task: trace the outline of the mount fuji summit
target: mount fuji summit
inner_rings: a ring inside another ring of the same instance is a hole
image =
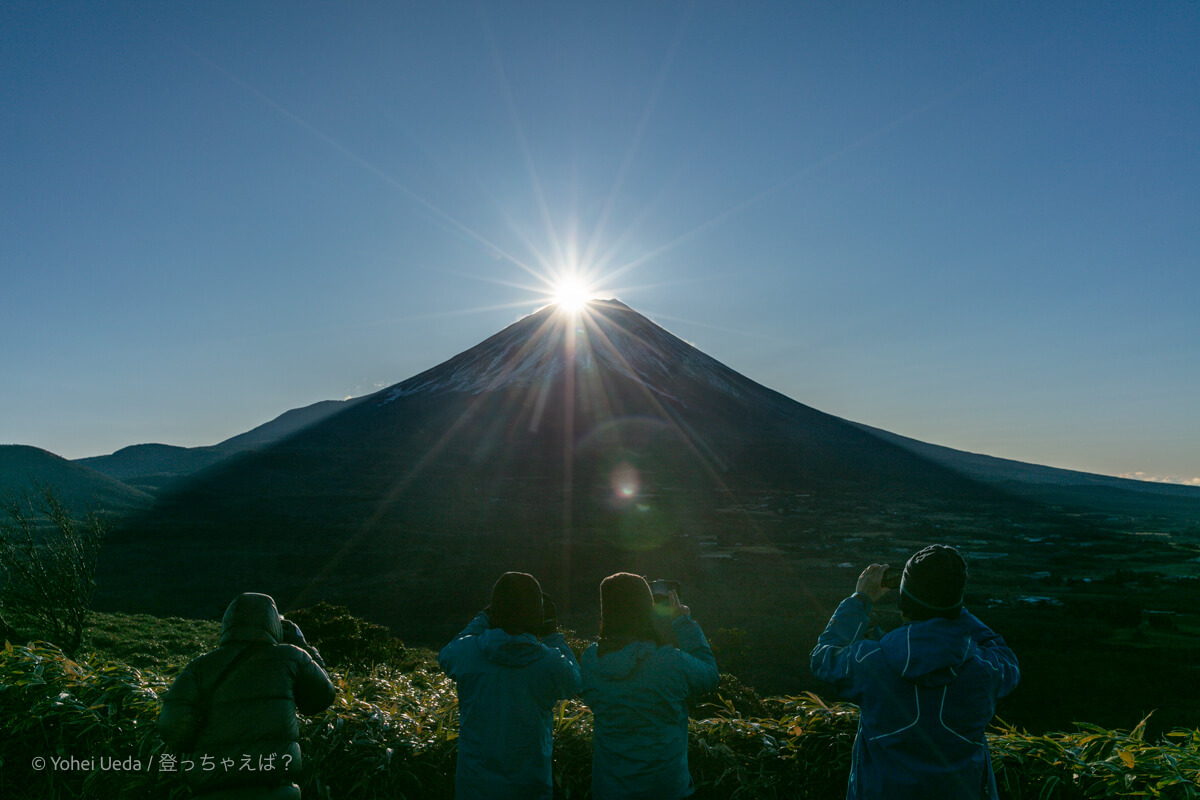
[[[1011,502],[1001,493],[860,426],[800,404],[744,377],[617,301],[594,301],[576,314],[549,305],[440,365],[353,403],[293,436],[213,465],[161,495],[150,510],[127,521],[109,540],[100,567],[102,605],[207,616],[240,591],[270,591],[288,608],[327,599],[381,619],[403,634],[419,636],[457,621],[502,570],[530,570],[563,598],[562,609],[594,607],[595,581],[618,568],[685,578],[713,568],[722,546],[812,539],[815,520],[841,509],[924,503],[974,509]]]

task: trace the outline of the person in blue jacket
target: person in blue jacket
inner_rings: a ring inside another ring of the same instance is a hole
[[[562,634],[556,631],[555,608],[532,575],[510,572],[502,575],[493,587],[491,605],[472,620],[439,654],[439,664],[457,684],[460,724],[455,785],[455,800],[552,800],[552,712],[557,703],[578,693],[581,670]]]
[[[583,698],[594,714],[592,796],[597,800],[676,799],[690,796],[695,791],[688,767],[688,698],[716,689],[719,678],[716,662],[699,625],[691,619],[688,607],[680,604],[677,593],[670,592],[668,605],[662,606],[672,631],[656,631],[654,599],[645,578],[627,573],[617,573],[601,583],[602,620],[600,641],[589,646],[582,655]],[[673,637],[679,646],[662,642]]]
[[[932,545],[913,555],[905,566],[899,589],[903,626],[875,640],[866,637],[871,606],[891,590],[881,584],[887,565],[872,564],[860,575],[854,594],[839,605],[810,657],[813,674],[832,685],[841,696],[860,705],[860,724],[854,744],[847,793],[848,800],[871,798],[938,800],[996,799],[997,793],[985,731],[993,716],[997,699],[1009,694],[1019,682],[1018,660],[1003,639],[962,607],[967,568],[960,554],[950,546]]]

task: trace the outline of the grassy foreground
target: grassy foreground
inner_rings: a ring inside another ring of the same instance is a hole
[[[94,615],[90,630],[92,650],[75,661],[50,644],[4,644],[0,659],[0,798],[187,798],[189,794],[155,730],[159,699],[184,663],[215,643],[217,623],[125,615]],[[339,696],[327,712],[304,721],[302,746],[306,767],[302,787],[305,798],[452,798],[458,709],[453,684],[437,668],[430,652],[394,645],[388,663],[369,666],[350,652],[332,672]],[[814,695],[751,700],[733,681],[697,709],[691,727],[689,759],[699,798],[842,798],[858,715],[854,705],[826,703]],[[1158,741],[1146,741],[1142,724],[1127,732],[1079,724],[1073,731],[1034,736],[999,724],[989,737],[1002,798],[1084,798],[1112,796],[1200,798],[1200,730],[1174,730]],[[591,714],[581,702],[562,703],[556,717],[554,777],[557,797],[589,797]],[[327,629],[347,628],[344,617]]]

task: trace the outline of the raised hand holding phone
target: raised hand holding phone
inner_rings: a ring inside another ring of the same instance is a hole
[[[855,592],[867,597],[873,604],[892,590],[883,584],[883,578],[889,567],[884,564],[870,564],[860,575],[857,582]]]

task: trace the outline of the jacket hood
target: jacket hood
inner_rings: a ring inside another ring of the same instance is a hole
[[[239,596],[232,601],[224,614],[219,644],[224,645],[234,642],[261,642],[274,644],[282,641],[281,619],[273,598],[265,594],[246,593]]]
[[[881,639],[880,644],[886,660],[904,678],[923,686],[943,686],[954,681],[963,664],[975,656],[977,647],[967,627],[959,619],[951,620],[939,618],[909,623],[889,633]]]
[[[597,644],[593,644],[583,653],[583,659],[596,673],[609,680],[622,680],[631,676],[643,661],[658,649],[658,645],[652,642],[637,640],[614,652],[609,653],[601,658]]]
[[[542,657],[545,653],[545,648],[533,634],[511,635],[501,628],[495,627],[487,630],[478,637],[477,643],[485,658],[490,661],[504,666],[517,667],[525,666]]]

